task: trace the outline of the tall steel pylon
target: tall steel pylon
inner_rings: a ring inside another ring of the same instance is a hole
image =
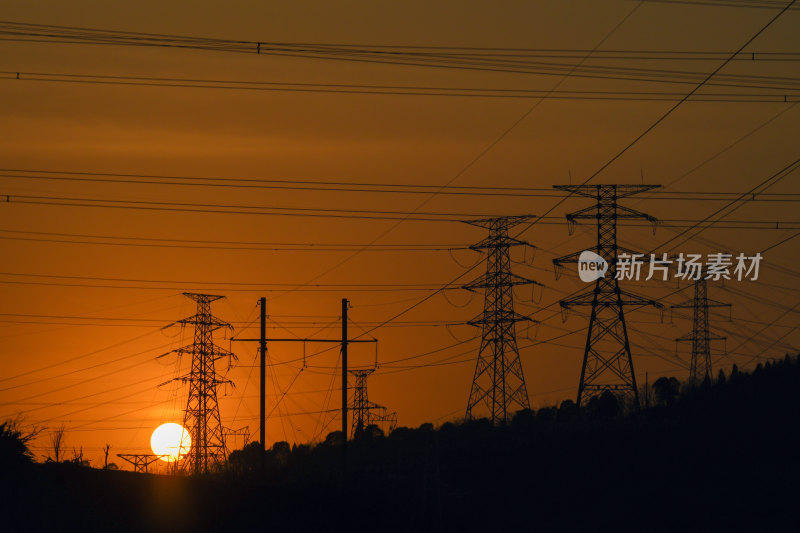
[[[711,347],[711,341],[718,340],[725,340],[725,337],[711,335],[709,321],[709,308],[730,307],[730,304],[708,299],[707,279],[703,275],[699,275],[698,279],[694,280],[694,298],[677,305],[673,305],[672,308],[693,308],[693,327],[692,332],[676,339],[676,342],[692,342],[692,348],[689,379],[689,387],[695,387],[702,383],[706,377],[712,378]]]
[[[639,398],[624,311],[624,306],[654,306],[662,309],[661,304],[620,289],[617,277],[617,262],[620,252],[634,255],[633,251],[617,246],[617,221],[621,219],[643,219],[656,223],[656,219],[650,215],[619,205],[617,200],[655,189],[659,185],[598,185],[560,186],[556,185],[555,189],[569,192],[596,200],[595,204],[566,216],[571,231],[578,220],[597,220],[597,244],[595,252],[607,262],[608,269],[604,276],[598,278],[591,289],[561,301],[560,305],[565,311],[578,306],[592,306],[577,396],[578,404],[600,395],[605,391],[610,391],[616,395],[631,398],[638,408]],[[578,263],[582,251],[552,260],[557,271],[567,263]]]
[[[369,401],[368,397],[367,382],[367,377],[374,372],[374,369],[358,369],[349,371],[356,379],[354,387],[353,403],[351,408],[352,412],[351,438],[355,439],[363,435],[366,429],[371,425],[379,425],[387,434],[395,428],[397,419],[395,412],[389,412],[387,408]]]
[[[190,345],[174,350],[169,353],[186,354],[191,355],[191,368],[189,374],[175,379],[189,384],[189,393],[185,411],[183,424],[191,438],[191,447],[183,462],[183,470],[195,474],[205,474],[220,468],[226,459],[225,441],[217,397],[217,389],[221,384],[230,383],[230,380],[218,378],[216,371],[216,361],[228,357],[229,364],[236,358],[234,354],[214,344],[213,339],[213,331],[222,328],[233,329],[231,325],[212,315],[210,309],[210,303],[224,297],[205,294],[185,293],[183,294],[197,303],[196,315],[175,322],[179,325],[194,325],[194,342]]]
[[[484,311],[468,324],[482,328],[482,337],[466,412],[466,419],[470,421],[475,415],[475,411],[480,405],[488,408],[492,424],[505,424],[513,413],[512,408],[523,409],[531,408],[519,355],[515,323],[522,321],[533,321],[528,317],[515,313],[513,303],[513,286],[531,284],[542,285],[535,281],[511,273],[510,247],[531,244],[508,236],[509,229],[533,217],[528,215],[502,217],[465,221],[469,224],[489,230],[489,236],[469,248],[487,253],[485,274],[462,287],[468,290],[484,289]]]

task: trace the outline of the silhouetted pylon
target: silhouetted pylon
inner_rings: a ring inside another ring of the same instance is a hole
[[[509,229],[533,217],[531,215],[502,217],[465,221],[469,224],[489,230],[489,237],[469,247],[477,251],[486,251],[486,273],[462,287],[472,291],[484,289],[484,311],[468,324],[482,329],[481,343],[466,411],[466,420],[476,417],[476,409],[482,406],[488,409],[492,424],[505,424],[515,410],[531,408],[519,355],[515,323],[522,321],[534,322],[531,318],[515,313],[513,303],[513,286],[531,284],[542,285],[535,281],[511,273],[510,247],[531,244],[508,236]]]
[[[214,344],[213,339],[213,331],[222,328],[234,329],[230,324],[219,319],[210,313],[210,303],[223,297],[219,296],[191,293],[183,294],[197,303],[197,312],[193,316],[177,321],[177,324],[194,326],[194,342],[190,345],[171,351],[180,355],[187,354],[191,356],[191,368],[189,374],[175,379],[189,384],[189,391],[183,424],[191,438],[191,448],[183,461],[183,469],[193,474],[205,474],[219,468],[226,459],[225,437],[220,416],[217,394],[218,385],[232,382],[218,377],[216,371],[216,361],[227,357],[229,363],[236,358],[234,354]]]
[[[654,300],[641,297],[626,291],[621,291],[617,277],[617,262],[620,251],[632,256],[636,253],[617,245],[617,221],[621,219],[643,219],[656,223],[656,219],[650,215],[619,205],[618,200],[660,187],[656,185],[567,185],[554,188],[597,200],[595,204],[566,216],[570,229],[580,220],[597,220],[597,245],[595,251],[608,264],[608,270],[595,281],[593,288],[559,302],[564,311],[579,306],[592,306],[577,396],[578,404],[600,395],[605,391],[610,391],[616,395],[629,397],[638,408],[639,400],[624,310],[624,306],[663,306]],[[557,272],[566,263],[578,263],[582,251],[552,260]]]
[[[356,379],[354,387],[353,403],[351,408],[352,412],[351,438],[355,439],[363,435],[366,429],[371,425],[378,425],[385,433],[389,433],[395,428],[397,418],[395,412],[390,412],[384,407],[369,401],[368,397],[367,382],[367,377],[375,371],[374,367],[371,369],[358,369],[349,371]]]
[[[709,308],[716,307],[730,307],[730,304],[708,299],[707,286],[707,280],[702,274],[694,281],[694,298],[678,305],[673,305],[672,308],[693,308],[693,327],[692,332],[676,339],[676,342],[692,342],[692,351],[690,364],[689,385],[695,387],[702,383],[705,379],[713,377],[711,358],[711,341],[720,340],[725,340],[725,337],[711,335],[709,321]]]

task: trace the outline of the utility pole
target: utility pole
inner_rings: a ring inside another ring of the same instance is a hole
[[[531,284],[543,286],[537,282],[511,273],[510,248],[514,246],[532,246],[528,243],[508,236],[509,229],[533,217],[529,216],[513,216],[463,221],[468,224],[489,230],[489,236],[470,248],[477,251],[486,251],[486,273],[462,287],[471,291],[484,289],[484,311],[467,324],[482,328],[482,337],[466,412],[466,419],[470,421],[475,415],[475,410],[481,406],[488,408],[492,424],[505,424],[512,413],[512,408],[523,409],[530,408],[529,400],[517,345],[515,323],[522,321],[535,322],[528,317],[515,313],[513,303],[513,286]]]
[[[342,332],[341,345],[342,367],[342,402],[341,406],[342,416],[342,427],[343,449],[346,449],[347,444],[347,392],[348,388],[347,384],[348,364],[347,360],[348,350],[347,323],[348,299],[342,298]]]
[[[594,205],[567,215],[570,232],[579,220],[597,220],[597,241],[596,254],[606,261],[608,267],[607,272],[596,280],[593,288],[559,302],[564,311],[576,306],[592,306],[577,397],[577,403],[599,396],[606,391],[619,395],[631,397],[635,406],[640,405],[624,311],[624,306],[654,306],[661,309],[662,305],[654,300],[644,298],[620,289],[617,277],[617,265],[620,252],[634,256],[634,252],[617,245],[617,222],[621,219],[643,219],[656,223],[656,219],[650,215],[619,205],[618,200],[660,187],[656,185],[561,185],[553,188],[596,200]],[[565,263],[578,263],[582,251],[552,260],[557,272]],[[642,263],[650,260],[643,258]]]
[[[713,378],[711,358],[711,341],[718,340],[725,340],[725,337],[711,335],[709,321],[709,308],[717,307],[726,307],[730,308],[730,304],[707,299],[707,280],[702,273],[699,273],[698,278],[694,280],[694,298],[677,305],[673,305],[672,308],[693,308],[693,327],[692,332],[676,339],[676,342],[692,342],[692,348],[689,379],[690,387],[696,387],[702,383],[706,377]]]
[[[268,342],[291,342],[314,343],[335,343],[341,345],[342,359],[342,425],[344,446],[346,446],[347,436],[347,356],[348,345],[354,343],[375,343],[378,339],[348,339],[347,334],[347,315],[349,304],[348,299],[342,299],[342,339],[287,338],[272,338],[266,336],[266,317],[265,313],[266,299],[262,297],[259,301],[261,306],[261,335],[258,339],[250,338],[235,338],[230,340],[241,342],[260,342],[261,360],[260,393],[261,431],[262,439],[265,439],[265,432],[264,428],[266,423],[265,406],[266,387],[265,366],[266,347]]]
[[[260,355],[260,386],[259,411],[260,415],[259,420],[259,432],[260,444],[262,452],[262,460],[266,449],[266,432],[265,428],[266,416],[266,404],[265,400],[266,394],[266,351],[267,347],[266,340],[266,297],[261,297],[259,301],[260,307],[260,337],[259,341]]]
[[[211,303],[224,297],[205,294],[183,293],[198,304],[196,315],[177,321],[182,325],[193,325],[195,329],[193,344],[171,351],[180,355],[187,354],[191,356],[191,368],[189,374],[175,379],[189,384],[189,392],[183,425],[191,436],[191,449],[184,462],[184,469],[194,474],[206,474],[221,466],[227,457],[224,436],[217,397],[217,387],[231,381],[217,377],[215,364],[221,358],[235,359],[235,355],[213,343],[213,331],[222,328],[233,329],[231,325],[212,315],[210,309]]]

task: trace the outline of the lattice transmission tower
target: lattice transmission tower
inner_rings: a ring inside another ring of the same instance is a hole
[[[639,398],[624,311],[625,306],[648,306],[663,307],[660,303],[620,289],[617,277],[617,262],[620,252],[633,256],[634,252],[617,244],[617,221],[623,219],[643,219],[656,223],[656,219],[650,215],[619,205],[617,200],[655,189],[659,185],[567,185],[553,188],[597,200],[594,205],[567,215],[570,234],[579,220],[597,220],[597,245],[594,252],[606,261],[608,268],[604,276],[598,278],[592,288],[560,302],[563,311],[580,306],[592,306],[583,359],[577,398],[578,405],[609,390],[618,397],[630,398],[638,408]],[[557,272],[567,263],[578,263],[582,251],[552,260]]]
[[[505,424],[516,409],[530,409],[529,399],[522,368],[516,336],[516,323],[523,321],[534,322],[530,317],[515,313],[513,303],[513,286],[533,284],[543,286],[537,282],[511,273],[510,248],[516,246],[532,246],[527,242],[508,236],[509,229],[533,217],[527,215],[502,217],[465,221],[469,224],[489,230],[489,236],[469,248],[486,253],[486,272],[475,280],[462,287],[468,290],[484,289],[484,311],[468,323],[482,329],[481,343],[466,411],[466,420],[473,419],[477,408],[484,407],[488,409],[493,424]]]
[[[694,282],[694,297],[680,304],[671,306],[674,308],[693,309],[693,327],[692,332],[676,339],[676,342],[691,342],[692,346],[689,380],[690,387],[695,387],[701,384],[706,378],[712,379],[711,346],[711,341],[724,340],[726,338],[711,334],[709,323],[709,308],[730,307],[730,304],[708,299],[707,279],[701,274]]]
[[[229,366],[236,358],[233,353],[214,344],[213,339],[213,332],[221,328],[233,329],[231,325],[212,315],[210,309],[211,303],[224,297],[205,294],[185,293],[183,294],[197,303],[197,311],[193,316],[177,321],[175,324],[194,325],[194,340],[192,344],[174,350],[169,353],[186,354],[191,356],[191,366],[189,374],[175,379],[189,384],[189,393],[185,411],[183,424],[191,438],[191,447],[183,462],[183,470],[193,474],[204,474],[218,469],[224,462],[226,458],[225,436],[220,416],[217,394],[217,390],[220,385],[232,382],[217,375],[216,362],[222,359],[228,359]]]
[[[351,407],[352,413],[351,438],[355,439],[361,437],[370,425],[377,425],[387,434],[396,428],[397,417],[395,412],[391,412],[385,407],[369,401],[367,386],[367,377],[374,372],[374,369],[358,369],[349,371],[355,378],[353,402]]]

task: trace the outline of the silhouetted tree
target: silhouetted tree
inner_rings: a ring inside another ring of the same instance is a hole
[[[330,447],[333,446],[342,446],[344,440],[342,431],[333,431],[327,435],[323,444]]]
[[[557,410],[553,407],[541,407],[536,413],[536,424],[540,426],[552,424],[555,420]]]
[[[65,462],[76,465],[86,467],[90,467],[90,461],[84,458],[82,447],[76,449],[73,446],[72,453],[72,458]]]
[[[376,439],[383,438],[385,435],[382,429],[378,425],[374,424],[369,424],[365,429],[363,433],[364,438],[373,440]]]
[[[411,430],[406,427],[402,426],[396,428],[390,433],[389,438],[391,441],[398,442],[404,442],[409,439],[411,434]]]
[[[38,430],[34,429],[28,432],[23,431],[20,427],[19,420],[9,420],[0,424],[0,464],[5,465],[28,463],[32,461],[33,455],[28,446],[31,440],[38,434]]]
[[[65,441],[65,434],[66,428],[64,424],[63,424],[50,433],[50,445],[52,452],[52,456],[47,459],[59,463],[64,459],[62,454]]]
[[[524,427],[532,425],[534,421],[535,417],[534,412],[530,409],[521,409],[514,414],[511,421],[511,425],[515,427]]]
[[[271,451],[271,455],[275,462],[281,465],[287,464],[291,453],[291,447],[288,442],[284,441],[278,441],[273,444]]]
[[[439,431],[440,432],[444,434],[448,434],[452,433],[456,426],[453,422],[446,422],[440,426]]]
[[[291,462],[296,463],[303,461],[310,455],[312,451],[312,447],[306,444],[293,444],[291,452]]]
[[[674,377],[667,378],[665,377],[661,377],[653,383],[653,389],[655,398],[658,403],[664,405],[672,405],[679,394],[680,390],[680,382]]]
[[[236,472],[242,473],[256,470],[262,466],[263,460],[261,446],[257,440],[246,445],[242,449],[232,451],[229,455],[228,461],[232,469]]]
[[[571,422],[580,418],[580,408],[574,401],[570,400],[564,400],[560,405],[558,411],[557,420],[560,422]]]
[[[723,369],[720,369],[718,374],[717,383],[720,385],[724,385],[726,382],[726,377]]]
[[[595,396],[587,403],[587,409],[593,417],[602,418],[609,418],[614,417],[620,414],[621,408],[619,399],[609,390],[605,390],[599,397]]]

